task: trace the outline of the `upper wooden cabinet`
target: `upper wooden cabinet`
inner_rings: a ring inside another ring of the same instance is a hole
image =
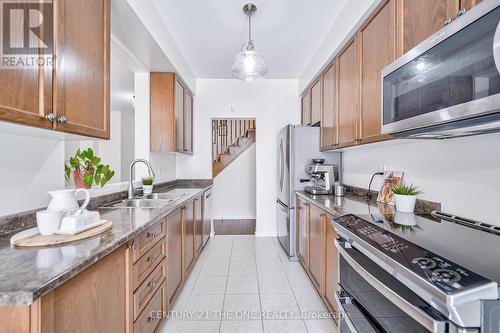
[[[319,123],[321,120],[322,96],[321,92],[322,88],[322,84],[321,79],[315,83],[311,89],[311,125],[315,125]]]
[[[390,137],[386,135],[381,135],[381,70],[397,58],[396,41],[396,0],[383,1],[384,2],[370,19],[363,25],[358,34],[358,39],[360,42],[360,50],[361,103],[359,117],[359,131],[358,138],[361,143],[365,143],[389,139]]]
[[[336,82],[336,64],[335,61],[325,73],[324,73],[322,78],[323,92],[321,116],[321,149],[327,149],[332,148],[337,144],[336,131],[336,105],[337,101]]]
[[[52,46],[52,66],[33,68],[28,67],[11,69],[5,68],[0,69],[0,120],[12,122],[98,138],[109,139],[109,113],[110,19],[109,0],[62,0],[53,2],[53,35],[42,35],[45,43],[45,37]]]
[[[358,125],[359,102],[360,90],[358,64],[358,38],[352,39],[338,56],[338,105],[337,116],[338,146],[342,147],[356,144]]]
[[[311,123],[311,91],[308,91],[302,98],[302,104],[301,121],[302,125],[310,125]]]
[[[445,25],[446,20],[456,18],[459,7],[459,1],[455,0],[400,0],[398,19],[402,28],[402,49],[404,54],[413,48]]]
[[[191,94],[176,75],[175,73],[157,72],[150,73],[150,148],[152,152],[176,152],[188,154],[192,154],[193,130],[193,98]]]

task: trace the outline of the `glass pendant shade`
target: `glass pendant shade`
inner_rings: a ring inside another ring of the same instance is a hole
[[[244,81],[250,82],[261,79],[265,78],[267,74],[268,69],[265,63],[262,55],[256,51],[252,50],[243,50],[236,55],[234,63],[232,67],[232,73],[233,77],[237,78]]]

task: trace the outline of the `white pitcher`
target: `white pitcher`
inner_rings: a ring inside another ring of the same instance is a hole
[[[89,202],[90,198],[90,192],[86,189],[81,188],[79,189],[69,189],[53,191],[46,192],[53,196],[47,208],[48,211],[71,211],[81,209],[85,209]],[[79,192],[85,192],[85,200],[81,207],[79,206],[77,200],[77,196]]]

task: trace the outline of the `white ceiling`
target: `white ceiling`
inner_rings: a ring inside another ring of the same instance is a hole
[[[246,0],[152,0],[154,4],[187,61],[198,78],[231,78],[231,67],[235,56],[247,40],[248,18],[242,11],[242,7]],[[298,78],[329,31],[333,23],[348,0],[255,0],[258,9],[252,20],[252,38],[255,42],[256,48],[263,56],[269,68],[268,78]]]

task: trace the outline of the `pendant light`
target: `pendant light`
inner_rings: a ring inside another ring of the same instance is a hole
[[[243,45],[242,51],[237,54],[235,58],[235,61],[232,67],[232,76],[241,80],[249,82],[265,78],[268,70],[262,55],[255,50],[254,42],[251,37],[251,18],[257,9],[256,5],[252,3],[248,3],[243,6],[243,12],[248,16],[249,28],[249,33],[248,42]]]

